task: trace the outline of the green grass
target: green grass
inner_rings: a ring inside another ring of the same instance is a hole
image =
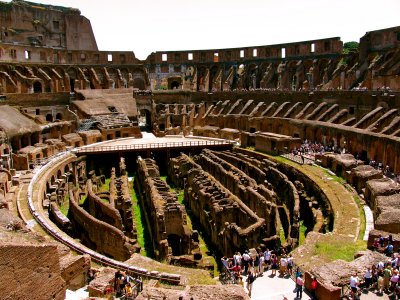
[[[314,254],[322,257],[330,261],[341,259],[349,262],[354,260],[354,256],[357,252],[366,250],[367,246],[365,241],[359,240],[354,243],[344,243],[338,240],[339,241],[334,241],[329,243],[323,242],[317,242],[314,249]]]
[[[87,197],[87,195],[86,195],[81,199],[79,204],[82,206],[85,204]]]
[[[64,214],[66,216],[68,215],[69,207],[69,194],[67,193],[64,199],[62,204],[59,208],[63,215]]]
[[[302,245],[304,243],[306,236],[307,227],[303,224],[305,222],[302,220],[300,221],[299,234],[299,245]]]
[[[154,252],[148,229],[146,225],[146,222],[143,210],[139,204],[139,199],[134,188],[134,176],[130,183],[131,197],[133,214],[134,214],[135,221],[137,232],[137,241],[141,248],[140,254],[147,257],[154,257]]]
[[[109,192],[109,188],[110,178],[108,178],[104,181],[106,182],[99,188],[98,192],[100,193],[105,192]]]
[[[353,197],[359,208],[360,212],[360,230],[358,238],[359,240],[363,240],[366,228],[366,219],[365,212],[363,208],[363,206],[358,196],[356,195],[353,196]]]
[[[284,230],[282,226],[281,225],[279,229],[280,241],[282,245],[286,243],[286,239]]]
[[[177,191],[178,195],[178,199],[177,199],[180,204],[184,205],[184,190],[181,190]]]

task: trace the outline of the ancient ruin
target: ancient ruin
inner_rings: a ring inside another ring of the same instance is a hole
[[[145,61],[137,59],[132,51],[99,51],[90,22],[78,9],[15,0],[0,3],[0,251],[1,294],[6,298],[64,299],[66,291],[81,288],[98,273],[88,288],[90,297],[104,296],[118,269],[134,277],[137,300],[159,295],[168,299],[224,296],[228,299],[249,299],[241,287],[198,285],[215,268],[206,251],[218,258],[247,250],[284,248],[291,253],[304,272],[307,288],[312,275],[318,275],[320,284],[316,294],[322,299],[338,299],[350,272],[384,259],[383,254],[373,251],[376,238],[390,236],[397,251],[400,243],[400,113],[400,27],[370,31],[360,38],[358,46],[351,50],[337,37],[274,45],[246,46],[242,48],[152,52]],[[352,245],[362,239],[368,249],[352,261],[325,260],[314,253],[317,243]],[[373,228],[364,236],[362,205],[371,210]],[[168,287],[164,283],[187,286],[182,293]],[[171,264],[193,267],[193,275]],[[154,260],[141,256],[151,248]],[[95,269],[92,260],[105,267]],[[204,243],[213,250],[204,251]],[[142,292],[143,278],[148,279]]]

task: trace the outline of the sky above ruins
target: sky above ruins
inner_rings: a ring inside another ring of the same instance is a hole
[[[78,8],[91,22],[99,50],[133,51],[138,59],[145,59],[152,51],[214,49],[277,44],[339,36],[344,42],[358,40],[365,32],[399,25],[400,0],[237,0],[95,0],[30,0],[34,2]]]

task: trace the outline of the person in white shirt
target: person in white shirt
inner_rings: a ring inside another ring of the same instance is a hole
[[[368,290],[370,286],[372,281],[372,275],[371,268],[367,268],[367,270],[364,275],[365,286]]]
[[[267,267],[267,271],[268,270],[271,263],[271,251],[267,248],[264,253],[264,260]]]
[[[359,281],[356,273],[352,274],[354,275],[351,275],[349,283],[351,289],[353,293],[356,293],[357,291],[357,287],[359,283]]]
[[[283,255],[280,260],[280,274],[281,276],[285,276],[286,275],[287,267],[287,260],[286,255]]]

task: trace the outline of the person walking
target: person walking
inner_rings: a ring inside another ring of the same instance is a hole
[[[248,293],[249,297],[251,297],[251,294],[254,280],[255,280],[254,274],[251,272],[249,272],[248,275],[247,280],[246,278]]]
[[[301,299],[302,297],[303,286],[304,286],[303,274],[301,274],[297,277],[296,282],[296,297],[297,299]]]

